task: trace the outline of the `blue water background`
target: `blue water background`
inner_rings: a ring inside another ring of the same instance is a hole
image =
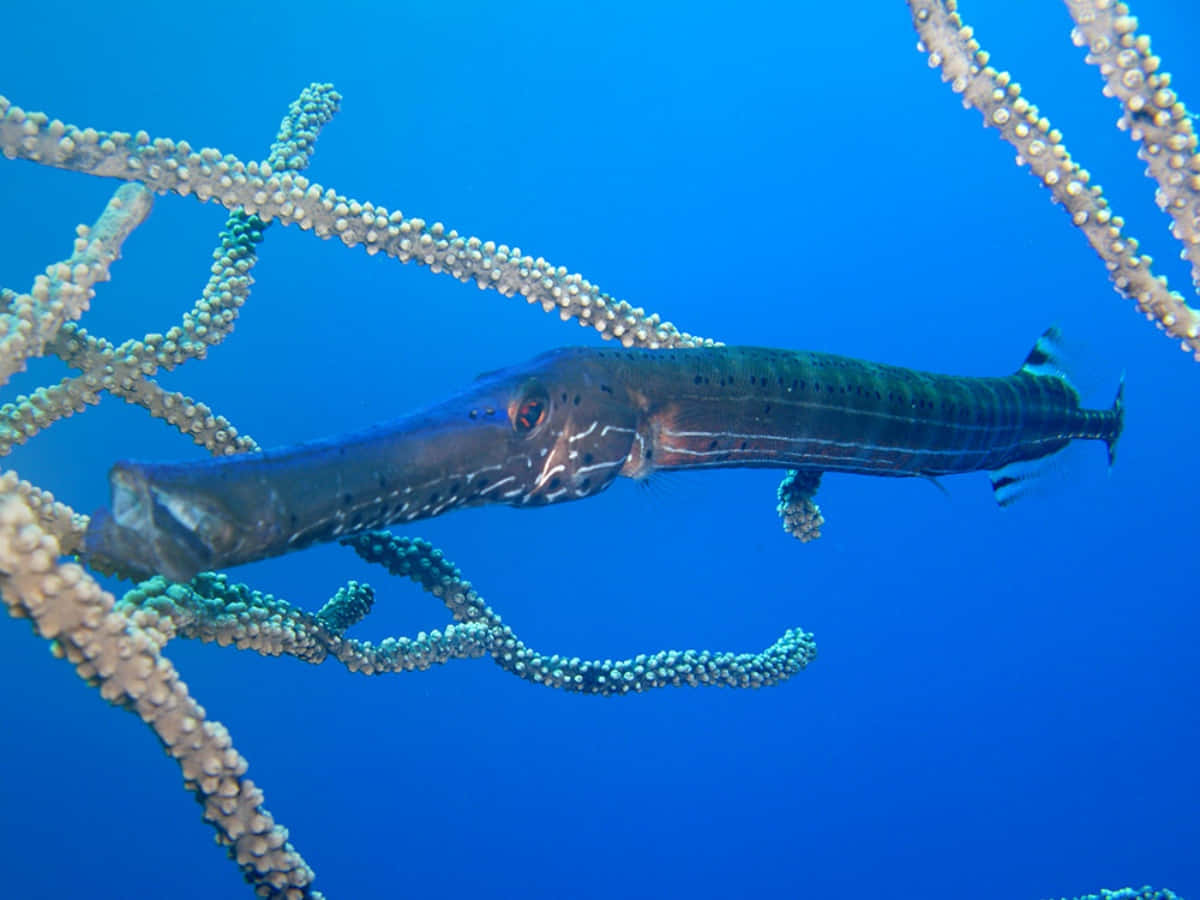
[[[0,93],[79,125],[150,132],[261,159],[287,104],[309,80],[335,81],[346,101],[320,142],[309,174],[337,190],[545,257],[693,332],[731,342],[817,349],[958,374],[1009,373],[1049,323],[1066,331],[1089,402],[1107,406],[1121,370],[1127,371],[1128,429],[1111,477],[1096,444],[1071,453],[1038,496],[1000,512],[982,474],[946,480],[947,497],[926,482],[833,476],[821,488],[825,537],[804,547],[781,532],[774,510],[775,472],[728,472],[624,482],[590,501],[535,511],[465,511],[406,530],[438,543],[529,645],[570,656],[615,658],[663,648],[762,649],[790,625],[815,631],[820,656],[807,672],[773,690],[671,689],[616,700],[573,696],[529,685],[480,660],[382,678],[178,641],[167,652],[210,715],[223,722],[330,899],[418,896],[1043,898],[1147,881],[1200,897],[1200,681],[1196,673],[1200,368],[1113,294],[1100,261],[998,139],[927,68],[903,3],[642,3],[97,5],[51,1],[5,6]],[[162,381],[207,402],[266,446],[352,429],[443,397],[482,372],[566,343],[599,343],[597,335],[500,295],[291,229],[269,229],[251,298],[230,340]],[[154,737],[135,717],[107,706],[19,620],[0,620],[0,852],[7,894],[18,898],[249,896]],[[1142,167],[1057,3],[974,0],[963,10],[999,65],[1015,72],[1177,287],[1191,289]],[[167,196],[132,238],[85,319],[89,330],[114,338],[167,330],[199,295],[223,210]],[[106,502],[106,469],[117,457],[194,458],[201,451],[139,409],[107,397],[98,408],[55,425],[5,462],[84,512]],[[75,223],[94,221],[114,184],[0,159],[0,283],[18,289],[69,251]],[[376,639],[445,625],[438,601],[361,564],[346,548],[325,547],[235,571],[235,577],[313,610],[350,577],[372,582],[380,601],[356,634]],[[1138,0],[1138,10],[1185,98],[1200,106],[1200,14],[1177,0]],[[59,378],[62,365],[41,359],[13,384],[22,391]]]

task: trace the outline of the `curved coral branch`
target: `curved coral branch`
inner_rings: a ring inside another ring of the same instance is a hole
[[[135,620],[140,611],[149,611],[169,625],[171,633],[271,655],[287,654],[316,665],[333,656],[351,671],[368,674],[421,670],[456,659],[489,656],[504,670],[533,683],[577,693],[613,696],[670,686],[762,687],[777,684],[802,671],[817,655],[811,633],[791,628],[763,652],[739,654],[707,651],[661,651],[623,660],[584,660],[544,654],[528,647],[462,576],[459,570],[427,541],[371,531],[343,541],[367,561],[383,565],[390,574],[409,578],[441,600],[459,624],[410,637],[389,638],[378,644],[346,637],[344,631],[364,618],[374,604],[374,591],[353,581],[313,615],[281,599],[229,582],[224,576],[205,573],[186,585],[172,584],[158,575],[125,594],[118,608]]]
[[[1027,166],[1068,214],[1106,265],[1115,289],[1200,361],[1200,314],[1151,270],[1151,257],[1140,253],[1137,240],[1124,234],[1124,220],[1113,212],[1100,188],[1067,151],[1061,135],[1006,71],[997,70],[957,11],[957,0],[907,0],[923,51],[956,93],[1017,150],[1017,163]],[[1119,95],[1125,109],[1120,124],[1142,143],[1141,157],[1151,163],[1147,173],[1159,183],[1158,203],[1173,215],[1175,236],[1184,243],[1184,256],[1193,259],[1193,276],[1200,285],[1197,240],[1200,216],[1200,162],[1187,110],[1169,87],[1169,76],[1160,71],[1160,60],[1150,53],[1148,37],[1136,34],[1136,20],[1129,17],[1127,5],[1109,0],[1067,0],[1077,23],[1076,42],[1090,45],[1088,61],[1098,65],[1108,81],[1106,93]]]

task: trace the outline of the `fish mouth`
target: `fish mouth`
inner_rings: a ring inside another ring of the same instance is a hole
[[[352,434],[265,452],[179,463],[117,462],[109,472],[111,505],[95,514],[85,534],[83,553],[98,569],[138,580],[159,573],[176,582],[187,581],[202,571],[253,562],[359,532],[436,516],[460,507],[511,501],[509,492],[525,490],[532,470],[520,441],[509,424],[501,398],[489,393],[487,397],[468,396]],[[502,477],[508,493],[495,489]]]

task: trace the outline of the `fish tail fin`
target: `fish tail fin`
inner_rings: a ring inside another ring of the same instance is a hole
[[[1123,398],[1126,374],[1122,373],[1114,400],[1110,408],[1113,421],[1112,433],[1105,440],[1107,449],[1108,463],[1110,470],[1115,462],[1117,444],[1124,428],[1124,402]]]

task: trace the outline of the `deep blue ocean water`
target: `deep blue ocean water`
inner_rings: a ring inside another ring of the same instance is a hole
[[[1107,406],[1121,371],[1127,371],[1127,429],[1111,476],[1095,444],[1073,451],[1037,495],[1001,512],[983,474],[947,479],[948,497],[924,482],[830,475],[821,490],[825,537],[803,546],[781,532],[773,507],[778,473],[737,471],[621,483],[593,500],[530,512],[504,508],[459,512],[410,529],[441,546],[529,645],[570,656],[614,658],[665,648],[762,649],[790,625],[815,631],[820,657],[790,683],[767,690],[672,689],[612,700],[562,694],[519,681],[483,659],[378,679],[182,641],[167,647],[192,691],[231,735],[330,899],[412,896],[1044,898],[1148,882],[1200,897],[1200,822],[1196,458],[1200,437],[1200,368],[1112,293],[1100,262],[1003,144],[929,70],[900,0],[824,3],[411,4],[91,5],[44,0],[0,13],[0,94],[84,127],[139,130],[261,159],[289,102],[309,80],[333,81],[344,96],[342,112],[322,135],[309,175],[337,190],[548,258],[693,332],[730,342],[809,348],[961,374],[1009,373],[1049,323],[1065,330],[1088,401]],[[254,292],[230,340],[162,381],[205,401],[267,446],[364,426],[450,394],[479,373],[597,336],[510,298],[276,226],[262,245]],[[19,898],[249,896],[148,728],[104,703],[20,621],[0,620],[0,860],[7,894]],[[1142,168],[1056,2],[973,0],[962,10],[999,66],[1013,70],[1178,288],[1190,286]],[[85,326],[113,338],[167,330],[200,292],[223,210],[164,196],[97,294]],[[201,451],[142,411],[110,398],[17,449],[5,463],[84,512],[106,502],[106,468],[118,457],[195,458]],[[74,224],[94,221],[114,184],[0,159],[0,283],[24,291],[44,265],[69,255]],[[377,610],[354,633],[373,638],[445,626],[441,605],[334,545],[236,570],[234,577],[314,610],[350,577],[373,583]],[[1186,99],[1200,109],[1200,15],[1178,0],[1138,0],[1137,11]],[[38,359],[14,389],[55,381],[62,365]]]

